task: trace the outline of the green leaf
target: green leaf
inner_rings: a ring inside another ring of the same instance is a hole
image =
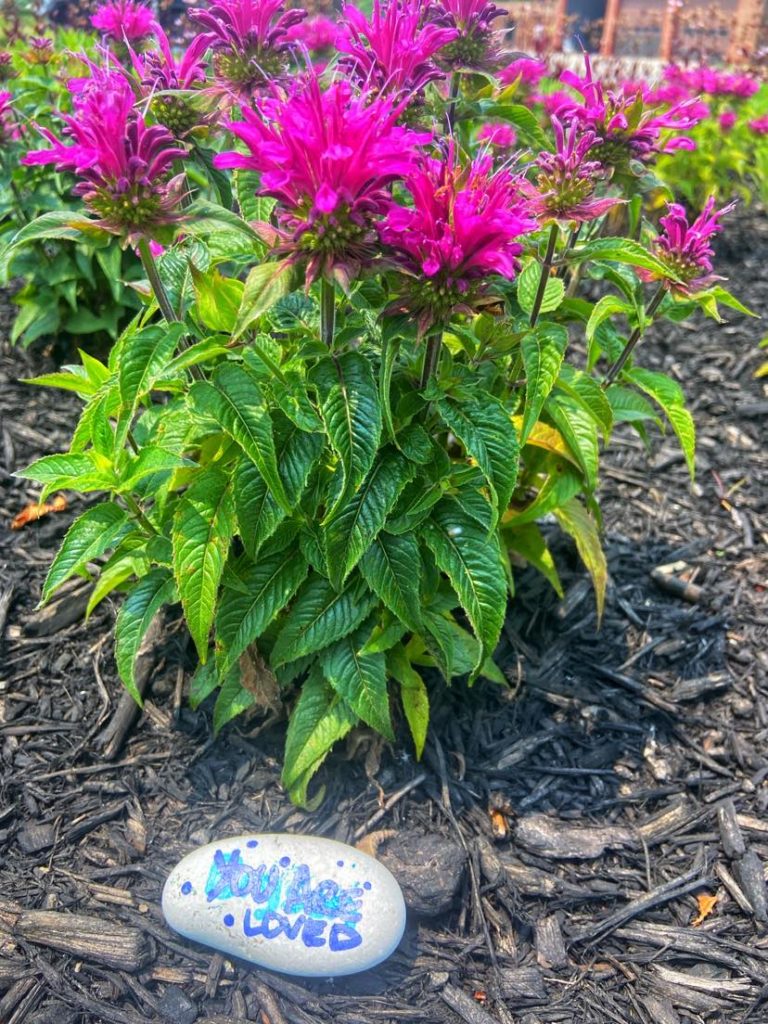
[[[292,289],[293,265],[286,260],[257,265],[249,272],[245,285],[233,332],[233,338],[237,339],[280,299],[289,294]]]
[[[307,581],[289,612],[273,648],[270,660],[273,668],[327,647],[358,627],[375,606],[376,600],[360,577],[351,577],[341,591],[336,591],[329,581],[319,576],[313,576]]]
[[[414,476],[415,468],[398,452],[390,448],[383,451],[360,488],[324,525],[323,537],[331,581],[339,587],[380,532],[406,483]]]
[[[554,465],[532,502],[519,511],[511,512],[505,519],[505,526],[513,525],[516,529],[519,525],[539,519],[583,491],[583,481],[581,473],[563,465]]]
[[[351,351],[337,357],[328,357],[319,362],[312,372],[311,379],[317,389],[321,414],[331,445],[339,457],[344,472],[344,484],[334,505],[328,512],[328,519],[344,501],[357,490],[370,470],[377,452],[382,428],[382,417],[376,384],[368,360],[358,352]]]
[[[119,392],[124,412],[125,430],[130,425],[130,421],[138,404],[151,390],[154,383],[170,360],[184,331],[183,324],[157,324],[126,335],[120,353],[117,370]]]
[[[214,617],[219,584],[235,527],[231,483],[228,475],[218,469],[209,467],[202,472],[181,499],[174,515],[172,536],[174,571],[188,627],[202,663],[207,659],[209,633]]]
[[[213,718],[214,736],[218,734],[225,724],[252,706],[255,702],[255,696],[242,686],[239,666],[234,664],[223,682],[214,707]]]
[[[417,760],[421,759],[426,739],[429,720],[429,700],[426,687],[420,675],[413,667],[404,648],[399,644],[387,653],[387,668],[390,674],[400,685],[400,691],[403,708],[412,736]]]
[[[390,740],[395,740],[391,722],[387,684],[386,659],[384,653],[361,654],[360,649],[368,635],[368,630],[363,629],[345,637],[326,650],[322,658],[322,665],[325,676],[335,691],[341,696],[360,719]]]
[[[420,596],[421,558],[418,544],[413,534],[393,535],[382,531],[375,539],[361,560],[359,568],[368,585],[390,611],[413,631],[419,630],[421,623],[421,600]]]
[[[556,387],[564,392],[586,412],[590,415],[600,429],[605,439],[609,438],[613,425],[613,410],[604,390],[593,377],[564,363],[561,368],[560,374],[556,383]]]
[[[566,399],[560,400],[553,396],[547,404],[546,411],[568,444],[583,470],[586,482],[590,491],[594,491],[597,485],[597,478],[599,463],[599,448],[597,426],[591,415]]]
[[[602,619],[608,577],[607,564],[600,540],[598,529],[594,520],[585,507],[574,497],[553,510],[554,514],[563,530],[573,537],[579,554],[591,576],[595,590],[598,618],[598,622]]]
[[[88,562],[100,556],[115,543],[129,518],[123,509],[112,503],[102,503],[88,510],[76,519],[68,531],[49,570],[42,591],[41,603],[45,603],[56,589],[74,574],[84,568]]]
[[[523,311],[528,315],[532,313],[539,286],[542,269],[541,264],[536,260],[531,260],[517,278],[517,295],[518,303]],[[565,296],[565,286],[562,279],[550,276],[545,287],[544,294],[539,313],[544,314],[556,310],[562,302]]]
[[[457,501],[446,498],[435,507],[430,518],[422,529],[424,538],[435,558],[437,565],[448,577],[480,643],[481,650],[476,669],[480,667],[487,654],[492,654],[498,642],[506,611],[507,585],[497,535],[489,535],[470,517],[466,514]]]
[[[563,596],[563,590],[552,555],[548,547],[545,539],[538,526],[534,523],[528,523],[503,531],[503,539],[509,548],[519,554],[546,578],[561,599]]]
[[[94,395],[98,390],[98,386],[92,382],[82,368],[74,366],[72,367],[64,367],[62,371],[46,374],[32,378],[22,378],[21,383],[58,388],[76,393],[84,398]]]
[[[256,195],[261,187],[260,175],[254,171],[238,168],[233,173],[235,193],[242,217],[249,223],[258,222],[268,222],[275,203],[275,199]]]
[[[134,577],[141,578],[150,572],[151,564],[140,549],[135,554],[132,550],[123,555],[115,553],[102,569],[89,598],[85,614],[86,623],[93,611],[108,595]]]
[[[95,452],[73,454],[57,454],[43,457],[24,469],[15,472],[14,476],[35,481],[44,484],[41,496],[41,501],[54,490],[70,489],[85,493],[93,491],[113,489],[115,482],[114,473]]]
[[[189,705],[195,711],[219,685],[219,678],[214,661],[210,659],[204,664],[199,664],[190,682],[189,695]]]
[[[678,277],[672,268],[639,243],[631,239],[618,237],[614,237],[595,239],[569,252],[569,259],[572,263],[587,260],[607,260],[645,269],[651,271],[668,280],[677,281]]]
[[[600,298],[593,308],[586,327],[586,337],[588,342],[592,342],[597,329],[604,321],[618,314],[629,316],[634,312],[634,306],[628,302],[614,295],[608,294]]]
[[[691,479],[695,476],[695,445],[696,441],[695,426],[692,416],[684,405],[684,395],[679,385],[665,374],[637,367],[634,367],[623,374],[650,397],[659,405],[672,426],[684,454]]]
[[[544,133],[535,114],[526,106],[522,104],[494,102],[486,106],[486,116],[505,121],[515,126],[524,142],[533,146],[538,150],[546,150],[551,149],[551,141]]]
[[[238,463],[234,476],[234,500],[238,525],[237,531],[249,556],[256,561],[260,547],[274,532],[286,515],[273,499],[268,487],[253,463],[247,459],[243,459]]]
[[[251,564],[238,573],[246,593],[224,587],[216,619],[217,653],[220,674],[226,674],[253,641],[259,638],[271,621],[290,601],[307,575],[308,566],[300,551],[290,545],[282,551],[261,557],[256,564]]]
[[[225,363],[216,368],[211,383],[203,381],[194,384],[189,393],[193,408],[201,414],[214,419],[233,439],[257,467],[276,501],[287,515],[293,511],[278,471],[272,425],[267,403],[257,381],[241,366],[234,363]]]
[[[538,419],[543,405],[558,376],[568,341],[567,329],[559,325],[547,323],[541,323],[526,333],[521,341],[521,347],[526,377],[526,399],[520,439],[521,446],[525,443]]]
[[[294,801],[302,806],[306,801],[307,784],[335,743],[346,735],[358,723],[358,717],[349,706],[333,689],[316,666],[305,682],[299,700],[291,715],[286,737],[285,751],[282,781]]]
[[[190,264],[190,268],[194,284],[197,303],[197,313],[201,322],[212,331],[231,333],[235,326],[244,291],[244,283],[235,278],[224,278],[216,268],[203,273]]]
[[[120,676],[126,688],[141,707],[142,699],[135,682],[135,661],[142,640],[155,616],[161,607],[176,600],[176,589],[174,580],[165,569],[155,569],[143,578],[131,589],[118,614],[115,629],[115,657]]]
[[[644,397],[633,390],[614,383],[604,391],[610,404],[616,421],[633,423],[648,420],[653,421],[661,428],[662,422],[655,412],[653,407]]]

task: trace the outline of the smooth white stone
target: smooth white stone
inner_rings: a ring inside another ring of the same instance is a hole
[[[180,861],[171,872],[162,891],[162,909],[168,925],[186,937],[267,968],[304,977],[340,976],[369,969],[390,956],[400,942],[405,926],[405,902],[396,880],[380,862],[352,847],[329,839],[301,835],[256,834],[220,840],[195,850]]]

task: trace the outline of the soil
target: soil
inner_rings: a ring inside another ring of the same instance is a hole
[[[673,438],[653,435],[649,452],[629,432],[619,431],[605,460],[601,493],[611,580],[603,626],[598,630],[590,587],[567,541],[555,544],[567,595],[562,602],[533,572],[522,572],[499,654],[512,686],[432,687],[433,723],[423,763],[414,763],[405,733],[390,747],[361,732],[331,757],[319,776],[326,796],[313,814],[292,807],[278,783],[283,722],[277,716],[240,719],[213,741],[209,705],[192,713],[180,698],[191,669],[184,631],[171,619],[150,654],[148,699],[138,720],[125,717],[109,636],[116,606],[106,601],[83,626],[83,593],[72,589],[46,616],[35,610],[47,566],[70,521],[85,506],[72,495],[67,509],[13,532],[9,521],[38,492],[9,474],[42,454],[64,449],[79,405],[65,393],[34,390],[17,379],[53,367],[46,353],[2,350],[0,480],[0,1023],[5,1024],[230,1024],[245,1020],[269,1024],[717,1024],[768,1024],[768,600],[768,448],[765,431],[768,394],[755,375],[762,324],[734,314],[723,327],[707,321],[655,330],[640,347],[643,364],[672,373],[688,392],[699,433],[696,482],[692,487]],[[180,938],[165,927],[158,902],[165,875],[181,855],[215,837],[265,830],[312,833],[365,844],[396,871],[411,907],[406,937],[395,955],[375,971],[335,981],[306,981],[263,972]],[[768,310],[768,218],[749,209],[728,226],[719,258],[735,292],[754,309]]]

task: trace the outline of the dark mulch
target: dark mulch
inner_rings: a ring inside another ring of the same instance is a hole
[[[79,504],[14,534],[6,525],[36,491],[8,474],[36,456],[63,448],[77,407],[66,395],[34,392],[15,379],[46,363],[6,350],[2,356],[0,538],[0,778],[0,1022],[7,1024],[118,1024],[258,1021],[262,1024],[457,1024],[663,1024],[768,1023],[768,911],[764,873],[768,862],[768,558],[768,456],[765,387],[755,380],[761,324],[736,317],[724,328],[705,322],[655,333],[643,343],[643,361],[679,377],[691,399],[700,433],[697,482],[691,489],[681,457],[669,438],[654,438],[650,454],[622,430],[606,461],[602,496],[612,583],[602,630],[597,631],[591,592],[567,542],[557,544],[568,596],[560,604],[542,580],[524,573],[500,654],[514,687],[434,688],[434,724],[423,764],[412,763],[407,742],[383,748],[364,735],[332,757],[321,774],[327,797],[313,815],[291,807],[278,785],[282,723],[255,718],[238,722],[213,742],[208,708],[194,713],[179,704],[180,686],[190,674],[183,632],[171,622],[157,641],[146,708],[137,723],[119,716],[121,694],[108,637],[115,607],[105,604],[82,626],[83,594],[72,590],[45,619],[35,609],[45,568]],[[404,944],[374,972],[333,982],[303,982],[259,971],[182,940],[165,928],[158,904],[163,879],[173,863],[196,844],[249,830],[309,832],[354,842],[363,838],[397,872],[413,908]],[[720,247],[735,290],[756,309],[768,310],[768,221],[746,210]],[[697,926],[698,899],[716,895],[714,910]],[[673,564],[657,583],[651,571]]]

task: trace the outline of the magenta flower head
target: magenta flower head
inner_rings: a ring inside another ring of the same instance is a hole
[[[672,65],[664,70],[664,78],[670,87],[688,90],[689,94],[704,94],[742,99],[747,99],[756,93],[760,87],[760,81],[750,75],[702,66],[686,69]]]
[[[156,34],[159,49],[152,49],[140,54],[131,51],[131,61],[140,81],[142,92],[149,100],[152,113],[157,121],[170,129],[177,137],[181,137],[194,128],[211,122],[213,113],[204,111],[199,92],[201,87],[205,85],[207,64],[204,58],[211,44],[211,34],[197,34],[179,59],[174,54],[165,32],[159,27]],[[192,94],[197,89],[198,96]]]
[[[237,96],[249,98],[272,80],[282,78],[288,69],[291,44],[290,30],[306,17],[306,11],[300,9],[286,10],[284,0],[220,0],[209,8],[197,8],[190,11],[190,17],[211,35],[211,45],[214,51],[214,68],[218,77],[225,86]]]
[[[178,217],[184,176],[170,177],[172,162],[185,156],[185,150],[179,148],[166,128],[158,125],[149,127],[134,107],[134,97],[128,81],[106,70],[74,97],[74,114],[62,116],[66,141],[59,139],[48,129],[40,128],[40,133],[51,143],[51,148],[27,153],[22,162],[29,165],[53,164],[57,170],[71,172],[80,179],[73,192],[81,196],[87,208],[97,216],[97,225],[121,238],[124,244],[134,245],[143,238],[167,240]]]
[[[390,312],[408,312],[416,315],[419,333],[424,334],[434,327],[445,325],[454,313],[471,313],[482,301],[492,274],[512,280],[519,269],[518,255],[524,250],[517,238],[537,227],[521,195],[519,180],[506,167],[494,172],[491,158],[485,154],[463,168],[457,160],[452,142],[444,159],[426,158],[405,180],[414,205],[406,207],[393,202],[381,230],[382,241],[389,248],[398,267],[406,275],[400,299],[391,307]]]
[[[10,92],[4,91],[0,91],[0,144],[16,140],[20,134],[14,120],[13,107],[13,96]]]
[[[594,79],[589,58],[585,55],[586,73],[583,78],[568,69],[561,74],[561,80],[581,94],[583,102],[565,100],[558,106],[557,115],[563,119],[576,119],[583,128],[593,130],[600,140],[594,157],[622,173],[632,172],[632,162],[648,163],[656,153],[686,146],[688,141],[674,140],[663,142],[662,136],[664,132],[687,130],[699,122],[694,109],[697,101],[693,99],[680,101],[664,112],[646,108],[642,90],[630,85],[620,86],[616,91],[604,91],[600,82]]]
[[[349,5],[343,8],[347,32],[337,40],[337,47],[344,55],[338,63],[366,87],[393,94],[397,99],[416,98],[430,81],[444,77],[444,73],[433,60],[435,54],[458,37],[460,31],[455,27],[422,21],[423,5],[420,0],[374,0],[372,14],[370,19],[359,9]]]
[[[731,211],[736,204],[731,203],[719,210],[714,209],[715,199],[712,195],[707,201],[703,210],[690,225],[683,206],[675,203],[669,204],[666,216],[660,218],[661,231],[653,243],[653,247],[659,256],[667,263],[677,276],[678,281],[666,280],[665,285],[668,289],[685,296],[704,290],[720,278],[713,274],[711,238],[721,230],[720,218]],[[643,276],[648,280],[653,276],[646,272]]]
[[[464,68],[494,70],[500,61],[500,51],[494,38],[492,23],[495,19],[507,16],[508,11],[487,0],[436,0],[427,10],[427,19],[443,26],[455,29],[459,35],[442,49],[439,55],[439,62],[448,70]]]
[[[486,123],[480,129],[477,136],[479,142],[484,142],[495,148],[503,150],[512,149],[515,145],[517,141],[517,134],[511,126],[507,124],[502,124]]]
[[[748,127],[752,132],[758,135],[768,135],[768,114],[750,121],[749,120]]]
[[[572,120],[566,132],[559,118],[552,116],[551,121],[556,143],[556,153],[542,151],[536,161],[539,171],[536,189],[531,192],[531,208],[543,223],[550,221],[585,223],[601,216],[623,200],[615,197],[596,197],[596,190],[609,176],[609,171],[599,160],[587,158],[601,142],[591,129],[584,130],[576,119]]]
[[[157,23],[151,9],[145,5],[134,0],[113,0],[100,6],[91,19],[91,24],[112,42],[138,44],[154,34],[157,28]]]
[[[249,155],[229,151],[214,158],[217,168],[247,168],[261,172],[261,193],[276,198],[278,223],[277,251],[296,261],[306,262],[307,283],[321,276],[338,280],[344,286],[375,255],[378,241],[375,226],[391,202],[389,186],[414,170],[417,147],[430,141],[432,136],[395,124],[403,109],[390,98],[355,93],[349,83],[337,80],[324,92],[316,75],[310,73],[287,97],[277,94],[260,102],[256,111],[243,108],[244,120],[227,126],[248,147]]]
[[[718,119],[718,123],[721,130],[725,133],[731,132],[737,122],[737,115],[735,111],[729,110],[725,110],[720,115]]]
[[[287,38],[289,42],[302,46],[314,56],[328,54],[336,48],[339,41],[343,36],[343,30],[337,22],[321,14],[296,23],[287,31]]]
[[[536,87],[547,74],[547,64],[543,61],[531,58],[521,58],[512,62],[498,73],[498,78],[504,86],[510,85],[519,80],[520,84],[528,88]]]

